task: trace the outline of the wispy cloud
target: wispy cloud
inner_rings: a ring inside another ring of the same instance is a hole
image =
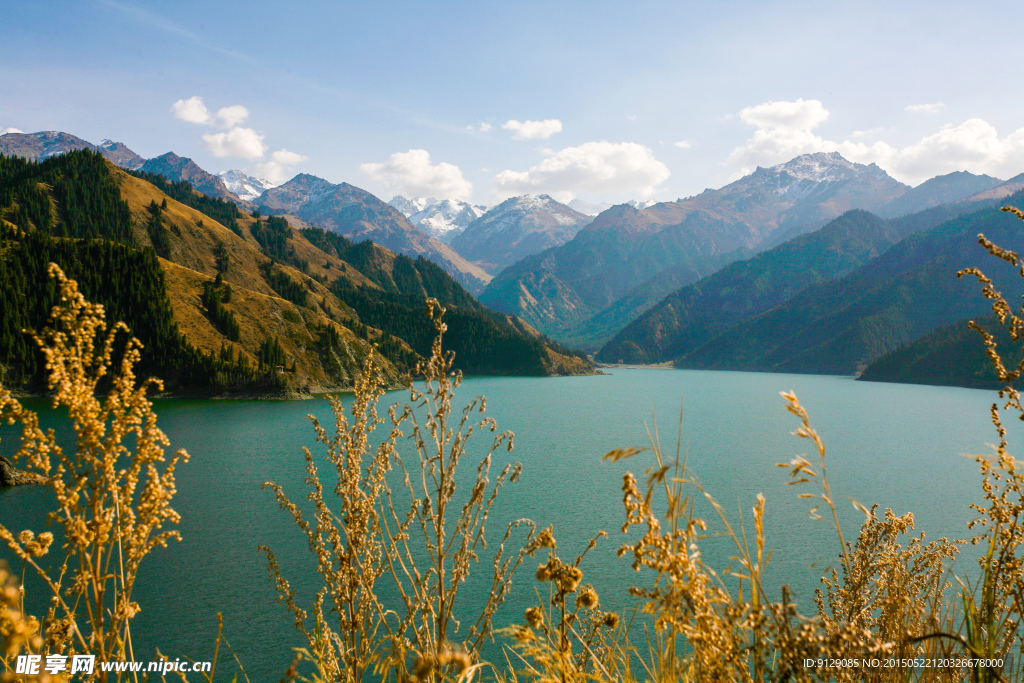
[[[937,113],[944,109],[945,105],[941,102],[935,102],[937,103],[919,104],[905,106],[906,111],[914,112]]]
[[[561,121],[557,119],[551,119],[540,121],[531,121],[529,120],[521,122],[513,119],[506,122],[500,126],[504,129],[513,131],[513,139],[519,140],[546,139],[557,133],[561,132],[563,127]]]
[[[141,7],[135,5],[114,0],[96,0],[97,4],[107,7],[138,23],[154,28],[168,34],[188,41],[213,51],[251,63],[256,63],[254,59],[244,54],[210,41],[194,33],[180,24]]]

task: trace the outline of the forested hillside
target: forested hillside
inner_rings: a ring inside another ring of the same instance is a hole
[[[142,370],[165,378],[172,389],[189,392],[312,390],[349,386],[373,344],[381,350],[386,375],[392,383],[412,367],[423,352],[421,328],[429,327],[425,312],[426,297],[433,296],[450,306],[448,346],[460,352],[455,366],[470,372],[544,375],[593,371],[582,359],[552,348],[542,338],[505,317],[486,310],[446,273],[427,261],[409,259],[367,242],[358,244],[319,229],[295,230],[283,219],[242,212],[232,203],[201,195],[187,184],[140,172],[130,176],[90,150],[56,156],[40,163],[0,156],[0,303],[0,361],[5,385],[39,388],[41,359],[22,329],[38,329],[45,323],[56,289],[45,277],[46,264],[53,261],[79,282],[86,296],[104,305],[111,315],[126,322],[145,345]]]
[[[908,235],[933,227],[967,210],[978,209],[977,205],[950,206],[933,208],[901,218],[885,220],[863,210],[849,211],[817,231],[797,237],[747,260],[734,262],[716,273],[674,292],[621,330],[598,354],[598,360],[609,363],[658,363],[677,358],[691,352],[733,326],[763,313],[789,300],[807,287],[838,278],[876,257]]]
[[[969,328],[967,319],[954,324],[941,327],[910,343],[882,356],[870,364],[860,376],[860,380],[960,386],[974,388],[1001,388],[1006,384],[999,381],[980,334],[975,330]],[[985,331],[992,334],[1006,369],[1015,369],[1021,360],[1022,351],[1019,343],[1014,343],[1007,329],[1000,325],[994,314],[975,320]]]
[[[993,207],[965,215],[903,240],[878,257],[839,279],[809,287],[783,304],[755,318],[732,327],[676,361],[679,367],[718,369],[747,369],[838,374],[852,374],[881,356],[943,325],[988,313],[988,304],[971,286],[955,277],[960,269],[981,264],[1009,301],[1024,295],[1024,281],[1011,266],[991,258],[976,242],[980,232],[1002,246],[1019,252],[1024,250],[1019,220]],[[1020,193],[1009,198],[1006,203],[1019,205],[1024,198]]]

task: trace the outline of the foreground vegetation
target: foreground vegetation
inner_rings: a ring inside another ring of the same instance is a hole
[[[999,443],[992,454],[978,457],[982,495],[970,533],[983,550],[973,582],[950,573],[959,543],[914,535],[914,517],[854,504],[864,517],[857,539],[844,539],[827,470],[826,447],[795,394],[782,395],[810,452],[781,465],[814,514],[831,520],[837,537],[837,559],[822,579],[814,614],[799,614],[784,587],[779,596],[768,595],[761,579],[771,555],[764,531],[766,500],[758,495],[747,521],[734,519],[692,479],[679,452],[665,452],[655,435],[648,444],[657,465],[640,476],[624,475],[624,532],[633,533],[619,551],[647,582],[628,591],[638,600],[637,614],[603,610],[600,596],[613,589],[587,583],[585,556],[559,556],[558,530],[517,521],[488,542],[486,523],[501,489],[518,478],[517,463],[496,470],[496,455],[514,443],[486,414],[483,398],[458,411],[452,397],[461,379],[443,349],[444,309],[429,302],[435,335],[430,357],[416,369],[425,384],[409,387],[410,403],[379,410],[383,384],[373,354],[365,366],[350,410],[334,400],[334,426],[313,425],[324,456],[305,450],[309,506],[275,484],[268,485],[308,539],[322,585],[312,605],[301,605],[269,546],[263,549],[271,575],[304,640],[285,676],[310,681],[466,681],[477,678],[510,681],[961,681],[1024,681],[1021,631],[1024,606],[1024,469],[1009,451],[1001,410],[1024,418],[1021,396],[1012,386],[1024,368],[1003,365],[993,336],[977,325],[1001,383],[1004,405],[991,408]],[[164,456],[166,443],[146,395],[151,383],[137,384],[132,369],[141,354],[136,341],[115,356],[118,327],[106,329],[101,308],[87,303],[75,284],[52,266],[61,294],[48,328],[38,335],[56,405],[67,406],[77,437],[75,453],[64,452],[8,392],[0,390],[0,418],[23,426],[14,464],[47,478],[59,504],[51,517],[63,536],[0,528],[0,535],[28,571],[38,572],[51,592],[51,608],[42,618],[26,615],[24,590],[11,577],[3,577],[0,656],[5,668],[0,681],[61,679],[13,674],[17,655],[93,653],[102,660],[133,659],[130,623],[141,607],[131,599],[136,571],[151,550],[174,539],[174,470],[188,455]],[[538,603],[524,612],[520,624],[494,633],[493,616],[513,588],[513,576],[533,556]],[[1024,339],[1024,310],[1015,311],[977,268],[962,272],[979,279],[999,321],[1017,345]],[[705,565],[700,546],[711,533],[724,534],[736,545],[732,568]],[[473,616],[468,616],[462,581],[481,566],[490,567],[490,591]],[[481,645],[494,636],[505,645],[506,662],[481,662]],[[982,239],[989,251],[1024,274],[1024,259]],[[709,500],[718,519],[702,520],[693,514],[696,500]],[[604,455],[609,460],[628,459],[644,449],[624,448]],[[38,558],[58,552],[58,569],[46,572]],[[481,437],[487,442],[481,459],[466,463]],[[409,435],[412,453],[398,447]]]

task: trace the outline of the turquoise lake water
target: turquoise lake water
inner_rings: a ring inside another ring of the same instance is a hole
[[[846,499],[915,514],[917,528],[931,539],[968,537],[969,505],[981,496],[976,463],[962,454],[987,453],[996,436],[987,416],[996,392],[939,387],[858,382],[846,377],[694,371],[617,369],[604,376],[564,378],[472,378],[458,391],[456,405],[485,394],[489,415],[515,434],[515,451],[498,453],[495,471],[508,459],[523,463],[522,478],[501,493],[489,523],[489,539],[498,538],[509,521],[528,517],[541,526],[553,525],[562,559],[573,559],[598,530],[610,533],[584,561],[585,581],[595,584],[605,608],[622,609],[632,604],[625,591],[639,578],[615,552],[623,542],[622,474],[628,469],[640,475],[653,462],[649,452],[615,464],[600,461],[613,448],[648,445],[646,427],[656,423],[663,448],[674,453],[683,400],[682,443],[691,471],[737,522],[742,514],[751,527],[750,510],[759,492],[767,496],[766,535],[774,553],[767,577],[776,600],[781,584],[790,584],[804,613],[813,612],[812,593],[824,568],[833,563],[841,550],[829,522],[809,520],[807,500],[798,500],[785,471],[774,466],[808,450],[810,443],[790,435],[798,423],[785,409],[779,391],[795,390],[828,447],[829,476],[848,540],[855,538],[861,517]],[[309,607],[317,585],[304,536],[261,483],[272,479],[298,500],[305,496],[303,444],[317,452],[306,413],[328,420],[330,411],[325,401],[258,402],[158,400],[159,423],[176,447],[188,449],[192,461],[179,469],[175,507],[182,515],[182,542],[155,551],[143,565],[134,596],[144,609],[132,625],[136,659],[145,660],[158,648],[168,656],[209,660],[216,632],[216,613],[224,613],[225,633],[253,682],[278,680],[292,658],[291,648],[304,645],[288,612],[278,602],[257,544],[270,545],[301,600]],[[12,530],[43,529],[50,498],[46,490],[24,487],[0,491],[0,522]],[[535,600],[532,559],[517,577],[516,590],[495,619],[500,626],[521,620],[522,610]],[[726,538],[709,538],[702,546],[706,562],[723,570],[736,550]],[[468,603],[480,598],[490,565],[487,553],[461,591]],[[464,462],[472,470],[489,440],[480,438]],[[1,431],[0,454],[14,451],[9,431]],[[38,612],[45,601],[35,582],[28,582]],[[61,429],[60,416],[43,408],[44,422]],[[705,506],[697,508],[715,530],[722,529]],[[405,392],[390,392],[384,402],[407,400]],[[973,563],[962,557],[960,573],[970,572]],[[406,441],[399,450],[413,456]]]

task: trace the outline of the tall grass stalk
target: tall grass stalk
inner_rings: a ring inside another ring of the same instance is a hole
[[[501,487],[518,479],[521,465],[510,461],[491,474],[498,453],[513,450],[512,432],[498,432],[496,421],[484,415],[486,400],[478,397],[458,412],[451,403],[462,376],[452,370],[453,354],[443,352],[444,309],[431,299],[427,308],[437,331],[430,358],[416,367],[422,389],[409,380],[409,403],[389,407],[386,420],[377,413],[384,386],[374,360],[368,362],[355,387],[354,401],[348,413],[337,399],[330,400],[335,422],[332,434],[311,416],[318,441],[326,447],[324,458],[338,480],[329,499],[312,452],[304,449],[313,522],[277,483],[267,483],[307,537],[323,584],[314,601],[312,619],[298,602],[271,549],[264,547],[273,581],[306,640],[303,656],[315,665],[314,681],[359,681],[369,674],[376,679],[419,680],[465,679],[479,671],[478,655],[483,642],[491,633],[493,615],[507,596],[514,572],[535,547],[533,523],[523,519],[509,524],[490,557],[490,580],[487,593],[471,619],[465,617],[459,590],[487,547],[486,524]],[[476,474],[465,492],[457,471],[481,433],[491,438],[475,461]],[[389,432],[375,449],[371,446],[374,430],[387,423]],[[381,597],[387,590],[398,596],[398,602],[386,605]],[[516,549],[508,550],[520,526],[524,531]],[[405,438],[414,454],[403,455],[398,445]]]
[[[52,532],[14,531],[0,524],[0,536],[28,570],[35,572],[49,591],[50,605],[42,624],[28,620],[37,628],[8,641],[10,633],[5,629],[4,665],[9,674],[15,652],[58,655],[93,654],[99,662],[133,660],[130,624],[141,608],[132,595],[141,562],[155,549],[179,537],[178,532],[164,528],[179,522],[179,514],[171,507],[177,466],[189,458],[183,450],[167,458],[164,449],[170,442],[158,426],[146,391],[162,388],[158,380],[137,381],[133,368],[140,358],[141,343],[130,338],[116,367],[113,360],[119,334],[129,330],[121,323],[107,328],[102,306],[88,303],[58,267],[50,263],[49,273],[59,283],[60,301],[54,308],[49,327],[33,337],[44,355],[53,407],[65,407],[76,438],[73,452],[59,447],[53,431],[40,429],[38,416],[0,386],[0,420],[21,425],[20,446],[11,460],[35,475],[53,491],[57,506],[48,519],[62,528],[64,540],[55,568],[44,567],[40,559],[51,551],[54,538]],[[96,680],[121,679],[127,674],[98,673]],[[102,386],[105,398],[97,395]]]

